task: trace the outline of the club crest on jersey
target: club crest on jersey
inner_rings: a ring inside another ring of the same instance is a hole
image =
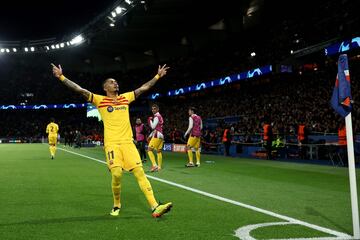
[[[107,109],[108,112],[113,112],[114,110],[115,109],[111,106],[108,106]]]

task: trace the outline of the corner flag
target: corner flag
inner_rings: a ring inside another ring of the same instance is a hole
[[[347,145],[349,173],[350,188],[351,200],[352,218],[353,224],[353,235],[354,239],[360,239],[359,211],[358,208],[357,187],[356,178],[355,163],[353,139],[352,122],[351,112],[353,103],[351,95],[350,81],[350,77],[348,63],[348,59],[346,54],[339,55],[338,64],[338,72],[333,93],[331,100],[331,105],[338,114],[345,118],[346,133]]]
[[[350,84],[350,77],[348,63],[348,59],[346,54],[343,54],[339,56],[338,63],[338,72],[331,100],[331,105],[336,112],[343,117],[345,117],[351,112],[352,108],[352,100]]]

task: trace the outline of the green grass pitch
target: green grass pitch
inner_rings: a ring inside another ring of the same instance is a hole
[[[122,182],[122,209],[119,217],[112,217],[108,215],[112,207],[111,180],[109,172],[104,164],[85,157],[104,160],[103,148],[90,148],[75,150],[68,147],[64,149],[82,156],[58,149],[56,159],[51,161],[47,145],[43,144],[0,144],[0,239],[74,239],[78,240],[103,239],[240,239],[234,235],[237,229],[255,224],[270,223],[269,227],[256,227],[250,232],[253,239],[286,239],[297,238],[334,237],[328,232],[323,232],[300,224],[270,225],[287,221],[260,211],[265,210],[333,231],[351,235],[352,229],[349,186],[347,169],[327,166],[249,159],[231,158],[203,155],[201,167],[188,169],[184,167],[187,158],[186,154],[164,153],[164,169],[158,173],[149,173],[150,163],[144,165],[147,174],[174,184],[172,185],[150,178],[157,199],[161,201],[173,201],[174,207],[170,213],[159,219],[153,219],[147,203],[134,178],[130,173],[125,173]],[[193,189],[224,198],[217,199],[194,192]],[[246,204],[256,209],[250,209],[236,204]],[[175,184],[188,187],[184,189]]]

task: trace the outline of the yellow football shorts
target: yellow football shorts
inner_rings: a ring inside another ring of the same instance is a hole
[[[56,145],[57,143],[57,135],[49,135],[48,137],[48,141],[49,145]]]
[[[159,138],[156,138],[152,137],[148,145],[151,148],[155,150],[162,150],[163,148],[164,140]]]
[[[187,147],[192,148],[198,149],[200,146],[201,138],[199,137],[195,137],[191,136],[188,138]]]
[[[120,167],[125,170],[129,171],[139,166],[142,166],[142,162],[140,156],[136,147],[134,143],[129,143],[127,144],[113,144],[105,146],[105,152],[107,164],[109,168],[110,169],[114,167]]]

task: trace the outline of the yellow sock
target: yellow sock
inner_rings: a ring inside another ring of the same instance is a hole
[[[121,184],[122,171],[121,167],[115,167],[111,169],[112,179],[112,188],[114,204],[114,207],[116,207],[120,208],[121,206],[120,200]]]
[[[56,148],[57,150],[56,146],[53,146],[53,153],[54,157],[56,153]]]
[[[186,152],[188,153],[189,163],[193,163],[193,153],[191,149],[190,149]]]
[[[142,167],[137,167],[132,170],[132,171],[137,180],[139,185],[147,200],[151,208],[153,209],[159,205],[155,199],[153,191],[151,185],[146,176]]]
[[[152,164],[152,166],[156,166],[157,165],[155,159],[154,153],[152,151],[148,151],[148,155],[150,160]]]
[[[196,152],[196,160],[197,164],[200,164],[200,149],[197,149]]]
[[[162,152],[157,152],[157,155],[158,165],[161,169],[162,163]]]
[[[49,146],[50,153],[53,157],[54,155],[54,146]]]

